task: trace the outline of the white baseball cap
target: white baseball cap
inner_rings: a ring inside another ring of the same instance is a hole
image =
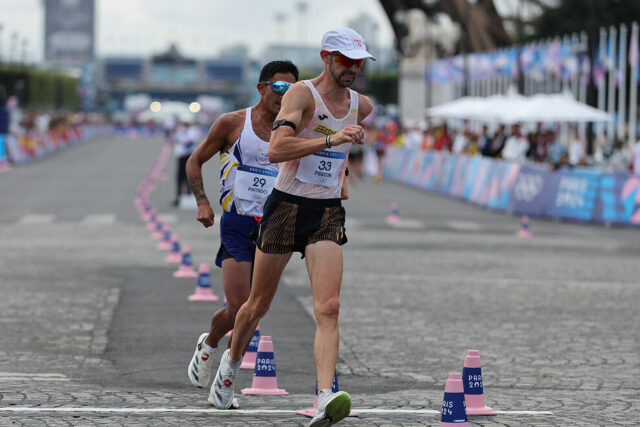
[[[322,38],[322,45],[321,49],[332,52],[337,51],[351,59],[362,59],[369,58],[375,61],[375,58],[366,50],[366,46],[363,37],[351,28],[343,27],[335,27],[326,32]]]

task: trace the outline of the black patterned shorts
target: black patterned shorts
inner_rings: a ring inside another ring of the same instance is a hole
[[[284,254],[296,251],[302,253],[303,257],[306,246],[323,240],[333,241],[340,245],[347,243],[344,226],[345,222],[345,212],[340,199],[311,199],[293,195],[274,189],[265,203],[262,220],[254,229],[250,237],[255,240],[257,247],[263,252],[273,254]]]

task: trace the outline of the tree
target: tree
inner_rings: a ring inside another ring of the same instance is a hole
[[[546,7],[542,14],[532,21],[534,32],[529,39],[534,40],[541,39],[584,31],[592,24],[588,21],[591,7],[595,20],[594,24],[598,27],[606,27],[634,21],[640,21],[640,1],[634,0],[591,0],[587,2],[583,0],[560,0],[558,7]]]

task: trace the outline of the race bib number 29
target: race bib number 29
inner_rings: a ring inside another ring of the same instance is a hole
[[[338,178],[344,162],[346,158],[346,153],[337,151],[321,150],[323,151],[301,158],[296,176],[298,180],[308,183],[330,187],[334,187],[338,185]]]
[[[244,200],[248,200],[260,202],[264,202],[272,190],[276,180],[277,172],[271,170],[250,166],[242,166],[237,167],[234,189],[237,197]]]

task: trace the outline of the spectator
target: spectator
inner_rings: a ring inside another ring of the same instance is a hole
[[[496,132],[491,142],[491,147],[489,151],[489,157],[497,158],[502,157],[502,152],[504,148],[506,140],[505,127],[503,124],[499,124]]]
[[[483,125],[482,130],[478,138],[478,146],[483,156],[495,157],[491,155],[492,151],[492,144],[493,140],[491,138],[488,133],[488,129],[487,125]]]
[[[506,160],[522,163],[526,161],[526,155],[529,149],[529,142],[524,137],[521,132],[519,124],[513,124],[511,130],[511,134],[507,140],[506,140],[504,148],[502,152],[502,157]]]
[[[582,141],[581,141],[577,130],[574,130],[572,134],[572,138],[569,145],[569,163],[573,166],[586,166],[586,159],[585,150]]]
[[[462,130],[458,132],[454,138],[453,142],[452,151],[455,154],[460,154],[466,150],[470,142],[468,126],[466,122]]]
[[[195,125],[191,125],[187,122],[183,122],[176,130],[174,137],[174,154],[177,160],[176,185],[176,196],[172,204],[174,206],[179,206],[180,197],[183,192],[190,193],[191,191],[188,184],[186,174],[186,163],[188,158],[195,149],[200,141],[200,131]]]
[[[557,169],[566,163],[568,163],[568,155],[567,150],[563,143],[558,140],[554,132],[549,129],[546,133],[546,138],[547,144],[549,148],[548,150],[547,161],[550,165],[553,170]]]
[[[609,158],[609,163],[608,170],[611,172],[629,172],[631,161],[631,153],[629,149],[626,145],[622,140],[618,139]]]
[[[434,144],[433,149],[439,151],[444,150],[451,151],[452,147],[452,141],[451,137],[448,132],[446,123],[443,123],[440,127],[436,132]]]

